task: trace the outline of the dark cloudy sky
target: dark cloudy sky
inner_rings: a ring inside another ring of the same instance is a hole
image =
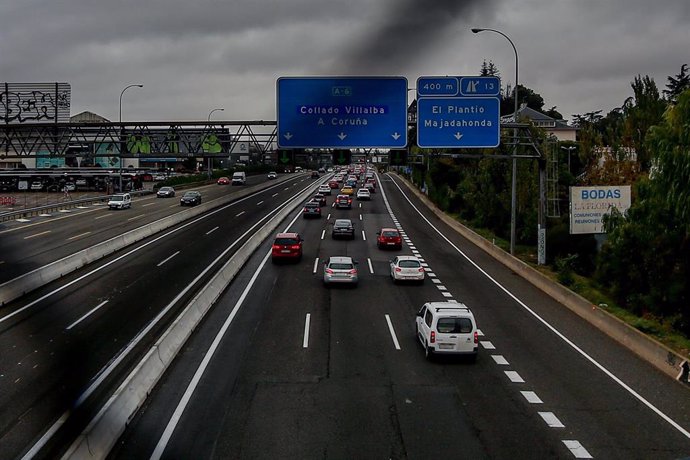
[[[519,82],[541,94],[548,108],[554,106],[566,117],[595,110],[608,111],[621,105],[631,94],[630,81],[638,74],[652,76],[662,91],[668,75],[676,75],[683,63],[690,63],[690,0],[677,0],[201,0],[0,0],[0,82],[69,82],[72,88],[72,115],[87,109],[117,121],[120,91],[129,83],[142,83],[145,87],[128,89],[123,102],[124,120],[204,120],[212,108],[223,107],[226,111],[214,114],[214,120],[275,120],[275,80],[282,76],[337,75],[403,75],[412,87],[422,75],[477,75],[484,59],[493,61],[500,69],[503,84],[515,82],[514,51],[503,37],[491,33],[471,34],[471,27],[497,28],[512,38],[519,52]]]

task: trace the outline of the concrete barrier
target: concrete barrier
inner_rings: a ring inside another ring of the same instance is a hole
[[[555,282],[519,259],[509,254],[443,212],[426,196],[404,178],[396,174],[390,173],[396,177],[414,194],[440,219],[460,234],[511,270],[596,327],[672,378],[678,379],[682,371],[681,365],[690,358],[684,357],[653,338],[646,335],[580,296],[576,293]]]
[[[237,190],[238,192],[185,210],[112,238],[106,241],[85,249],[39,268],[13,279],[0,284],[0,306],[5,304],[74,271],[137,242],[210,210],[215,207],[224,205],[243,198],[267,187],[265,183]],[[276,182],[272,182],[268,185],[286,182],[295,178],[289,177]]]
[[[110,450],[153,388],[203,317],[220,296],[239,271],[268,236],[273,234],[284,219],[298,207],[313,192],[311,187],[294,201],[274,215],[260,230],[250,237],[213,277],[195,296],[118,388],[64,455],[62,459],[105,459]]]

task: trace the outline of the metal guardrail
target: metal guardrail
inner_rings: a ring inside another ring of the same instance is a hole
[[[108,201],[112,195],[99,195],[75,200],[71,200],[53,203],[41,206],[9,211],[0,213],[0,222],[4,222],[10,220],[14,220],[62,210],[75,208],[82,205]],[[154,193],[152,189],[146,189],[129,192],[131,196],[142,196]]]

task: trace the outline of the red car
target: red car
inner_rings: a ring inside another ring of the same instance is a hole
[[[377,247],[380,249],[386,248],[401,249],[402,247],[402,238],[400,234],[397,229],[391,228],[382,228],[377,234]]]
[[[271,254],[272,262],[276,263],[281,260],[293,260],[298,261],[302,259],[303,240],[299,234],[294,232],[292,233],[280,233],[276,235],[272,248]]]
[[[339,186],[339,182],[335,180],[332,180],[328,182],[329,187],[332,189],[337,189],[341,186]]]
[[[227,177],[222,177],[217,180],[217,184],[220,185],[229,185],[230,183],[230,179]]]

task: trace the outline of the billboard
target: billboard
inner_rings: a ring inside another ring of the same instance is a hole
[[[70,122],[71,86],[67,83],[0,83],[0,122],[7,124]]]
[[[570,187],[570,234],[582,234],[605,233],[603,226],[603,216],[609,214],[614,207],[623,214],[631,207],[631,188],[628,184],[623,186],[602,186]]]

